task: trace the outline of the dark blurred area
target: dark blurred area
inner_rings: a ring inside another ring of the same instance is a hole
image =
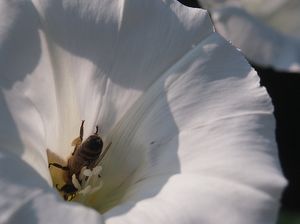
[[[254,65],[253,65],[257,71],[261,79],[261,85],[265,86],[272,99],[274,106],[274,112],[277,124],[276,125],[276,137],[279,150],[279,156],[284,174],[289,181],[289,184],[283,195],[282,202],[282,210],[286,210],[296,212],[300,212],[300,164],[299,157],[300,143],[299,139],[300,135],[300,74],[295,73],[277,72],[269,68],[264,68]]]
[[[282,205],[281,212],[286,214],[286,212],[300,215],[300,152],[299,154],[300,148],[300,73],[277,72],[270,68],[265,68],[251,64],[256,70],[261,79],[261,85],[266,87],[267,90],[272,99],[274,107],[274,113],[276,120],[276,137],[279,151],[279,155],[284,175],[288,179],[289,183],[288,187],[285,190],[282,199]],[[177,0],[188,7],[201,7],[196,0]],[[288,223],[283,221],[282,223]]]
[[[198,4],[197,0],[178,0],[178,1],[187,6],[191,7],[200,8],[201,7],[199,3]]]

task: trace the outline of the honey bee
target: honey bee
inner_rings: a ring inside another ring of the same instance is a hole
[[[78,185],[83,181],[80,177],[80,174],[83,168],[92,170],[104,157],[108,150],[111,145],[111,142],[107,145],[104,151],[102,153],[103,146],[103,142],[102,138],[98,134],[98,126],[96,126],[96,132],[88,137],[85,141],[82,142],[83,138],[84,126],[84,119],[81,124],[80,130],[79,137],[78,137],[72,141],[72,146],[75,146],[74,150],[67,162],[67,167],[57,163],[49,163],[49,168],[53,166],[66,171],[65,179],[66,183],[60,188],[57,184],[56,187],[60,192],[62,192],[65,200],[72,200],[76,195],[79,189]],[[76,178],[76,183],[74,183],[74,178]]]

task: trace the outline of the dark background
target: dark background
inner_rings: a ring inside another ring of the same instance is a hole
[[[277,124],[276,125],[276,136],[279,152],[279,156],[284,174],[289,181],[289,184],[283,195],[282,202],[282,209],[296,212],[300,212],[300,197],[299,193],[300,189],[300,170],[299,157],[300,143],[299,139],[300,129],[300,73],[292,73],[276,72],[271,69],[259,67],[253,65],[257,71],[261,79],[261,84],[266,87],[267,90],[272,99],[274,106],[274,112]]]
[[[279,151],[279,155],[283,171],[285,176],[289,180],[289,185],[285,190],[282,199],[282,205],[281,212],[291,212],[299,214],[300,210],[300,163],[298,150],[300,150],[300,81],[300,74],[298,73],[277,72],[270,68],[265,68],[252,64],[252,65],[256,70],[261,79],[261,85],[266,87],[267,90],[272,99],[274,107],[274,113],[276,120],[276,137]],[[181,3],[191,7],[201,7],[196,0],[177,0]]]

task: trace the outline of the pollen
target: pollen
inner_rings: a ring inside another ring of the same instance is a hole
[[[72,182],[77,189],[79,194],[91,194],[99,190],[103,185],[103,181],[101,177],[101,175],[102,167],[99,165],[91,169],[89,169],[85,167],[82,168],[79,177],[79,181],[73,173],[72,180]]]

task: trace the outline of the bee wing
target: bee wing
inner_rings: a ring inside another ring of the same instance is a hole
[[[106,147],[104,151],[103,151],[98,159],[98,163],[100,163],[106,154],[112,143],[111,141]]]
[[[75,146],[80,145],[82,141],[80,137],[75,138],[73,141],[72,140],[71,146]]]

